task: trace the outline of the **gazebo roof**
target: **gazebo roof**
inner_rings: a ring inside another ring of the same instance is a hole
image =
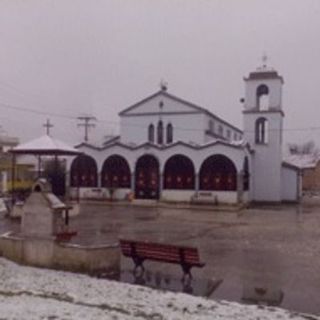
[[[47,135],[41,137],[28,142],[17,146],[11,149],[10,152],[16,154],[24,154],[45,155],[77,155],[82,153],[74,148],[59,140],[53,138]]]

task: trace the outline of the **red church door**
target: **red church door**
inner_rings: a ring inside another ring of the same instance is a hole
[[[156,158],[150,155],[145,155],[138,159],[136,166],[135,175],[135,198],[140,199],[159,199],[159,164]]]

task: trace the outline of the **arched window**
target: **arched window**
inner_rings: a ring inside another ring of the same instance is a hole
[[[263,84],[257,87],[256,95],[257,103],[257,108],[260,110],[267,110],[269,107],[269,88],[265,85]]]
[[[154,143],[154,125],[152,124],[150,124],[148,128],[148,141],[152,143]]]
[[[230,159],[223,155],[213,155],[205,160],[202,164],[200,170],[199,179],[200,177],[200,190],[228,190],[232,191],[236,190],[237,182],[237,173],[236,168],[234,164]]]
[[[185,156],[181,155],[176,155],[168,159],[165,165],[164,174],[164,189],[175,189],[194,190],[195,179],[195,175],[194,166],[191,160]]]
[[[161,145],[163,144],[163,122],[161,121],[158,122],[157,133],[157,143]]]
[[[95,160],[91,157],[87,155],[80,155],[74,159],[71,166],[70,179],[71,179],[70,184],[71,187],[97,187],[97,166]]]
[[[248,157],[245,157],[243,167],[243,188],[245,191],[249,190],[250,183],[249,182],[250,178],[249,167]]]
[[[166,133],[166,138],[167,144],[174,142],[173,141],[173,127],[171,123],[170,122],[167,126]]]
[[[256,120],[255,127],[255,142],[258,144],[267,144],[268,142],[268,122],[266,118],[259,118]]]
[[[103,165],[101,175],[101,186],[103,187],[126,188],[130,188],[131,181],[130,178],[131,178],[129,166],[126,160],[121,156],[117,155],[113,155],[106,159]]]

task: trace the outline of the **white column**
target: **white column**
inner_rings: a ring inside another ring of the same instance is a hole
[[[159,177],[159,199],[161,199],[163,187],[164,185],[163,181],[164,182],[163,174],[164,173],[160,172]]]
[[[97,174],[97,188],[100,188],[101,186],[101,174],[103,173],[99,172]]]
[[[195,192],[198,193],[199,191],[200,186],[199,173],[196,173],[195,176]]]
[[[135,193],[135,172],[132,172],[131,175],[131,191],[134,195]]]

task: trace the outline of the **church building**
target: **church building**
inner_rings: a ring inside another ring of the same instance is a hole
[[[233,204],[249,202],[272,202],[277,203],[285,201],[296,202],[300,196],[300,176],[298,168],[282,160],[282,136],[284,113],[282,109],[282,94],[283,78],[274,70],[265,65],[250,73],[245,79],[245,97],[243,101],[243,131],[208,110],[169,93],[166,86],[162,85],[160,90],[120,112],[120,135],[109,140],[99,147],[86,142],[76,146],[83,154],[73,159],[69,164],[70,171],[68,181],[72,195],[84,198],[151,199],[162,201],[187,202],[208,202]]]

